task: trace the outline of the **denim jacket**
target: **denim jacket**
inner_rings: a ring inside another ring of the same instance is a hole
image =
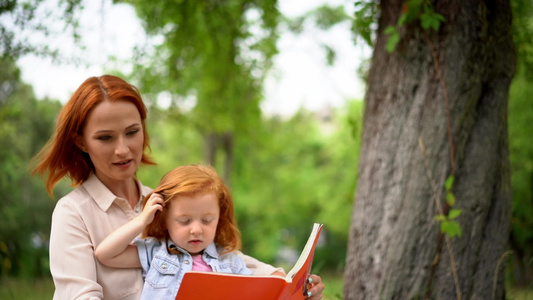
[[[141,300],[146,299],[175,299],[177,293],[185,272],[192,270],[192,265],[193,261],[192,257],[188,252],[181,248],[176,246],[172,241],[160,241],[153,238],[147,239],[136,239],[135,243],[137,247],[142,267],[142,274],[145,281],[141,296]],[[232,252],[221,255],[215,244],[211,243],[204,251],[201,258],[216,272],[251,275],[252,271],[247,268],[243,260],[234,252]],[[168,247],[174,247],[181,253],[177,254],[169,253]]]

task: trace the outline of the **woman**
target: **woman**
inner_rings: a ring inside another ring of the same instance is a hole
[[[139,299],[143,283],[140,269],[115,269],[101,264],[94,258],[94,249],[110,233],[133,218],[141,211],[144,198],[150,193],[151,189],[142,185],[135,175],[140,164],[155,164],[145,152],[149,145],[149,139],[146,129],[146,108],[137,89],[118,77],[105,75],[87,79],[76,91],[60,112],[54,135],[36,157],[37,164],[33,172],[45,177],[45,183],[48,193],[52,196],[54,186],[65,177],[69,177],[75,189],[59,200],[53,213],[50,240],[50,268],[56,289],[53,299]],[[241,254],[248,268],[258,275],[276,274],[280,270]],[[311,299],[320,299],[324,288],[319,276],[312,275]]]

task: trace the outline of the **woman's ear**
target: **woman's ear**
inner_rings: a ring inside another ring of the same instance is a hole
[[[76,135],[74,139],[74,142],[77,147],[82,151],[86,153],[87,153],[87,147],[84,141],[82,136],[80,135]]]

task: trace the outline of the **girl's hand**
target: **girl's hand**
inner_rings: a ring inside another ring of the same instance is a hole
[[[165,202],[161,194],[153,193],[147,201],[147,202],[140,216],[144,221],[145,224],[148,224],[152,222],[154,218],[157,211],[162,211],[164,206],[165,206]]]
[[[325,286],[322,281],[320,276],[312,274],[308,278],[307,282],[308,286],[308,295],[307,299],[312,300],[318,300],[322,298],[322,293],[325,288]]]

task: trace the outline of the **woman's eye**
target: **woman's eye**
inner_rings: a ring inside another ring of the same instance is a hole
[[[137,129],[129,131],[128,130],[127,135],[134,135],[138,133],[140,131]]]
[[[105,136],[100,136],[96,138],[99,140],[106,141],[111,139],[111,136],[107,135],[103,135]]]

